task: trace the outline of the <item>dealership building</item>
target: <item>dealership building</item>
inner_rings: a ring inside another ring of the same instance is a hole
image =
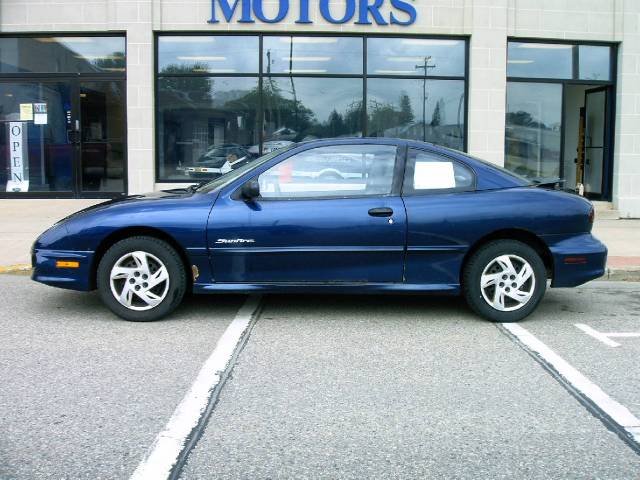
[[[640,217],[640,1],[634,0],[21,0],[0,1],[0,195],[5,198],[105,198],[182,186],[215,175],[209,167],[247,156],[255,156],[294,142],[325,137],[380,136],[419,139],[465,151],[533,179],[561,177],[566,188],[578,188],[588,198],[612,203],[623,217]]]

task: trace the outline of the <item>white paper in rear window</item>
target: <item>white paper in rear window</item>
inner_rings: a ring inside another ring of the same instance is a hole
[[[450,162],[416,162],[414,176],[414,189],[447,189],[456,188],[453,164]]]

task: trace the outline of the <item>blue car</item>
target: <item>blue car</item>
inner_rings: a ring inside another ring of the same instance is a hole
[[[461,294],[476,313],[492,321],[511,322],[524,318],[537,307],[550,281],[551,287],[574,287],[604,274],[607,248],[591,234],[594,216],[593,205],[580,196],[540,186],[496,166],[452,150],[425,143],[397,139],[359,138],[322,140],[293,144],[255,159],[203,185],[132,196],[91,207],[62,220],[41,235],[32,247],[33,279],[47,285],[83,291],[97,289],[104,303],[117,315],[131,321],[154,321],[167,315],[181,303],[185,293],[270,292]]]

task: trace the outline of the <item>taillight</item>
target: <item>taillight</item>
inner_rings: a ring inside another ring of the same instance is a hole
[[[595,216],[595,210],[593,206],[592,206],[589,212],[588,217],[589,224],[592,226],[594,222]]]

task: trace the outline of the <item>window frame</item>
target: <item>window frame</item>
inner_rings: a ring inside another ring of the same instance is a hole
[[[155,153],[154,165],[155,169],[154,178],[156,183],[195,183],[189,179],[160,179],[160,165],[159,150],[160,142],[158,88],[159,78],[170,76],[207,77],[251,77],[258,78],[259,98],[257,109],[258,113],[257,127],[259,132],[259,153],[261,154],[265,142],[264,127],[264,118],[263,83],[266,78],[345,78],[360,79],[363,85],[362,94],[362,136],[357,138],[368,138],[367,83],[368,78],[397,79],[422,79],[424,76],[405,75],[368,74],[367,69],[367,38],[375,37],[409,39],[460,40],[464,42],[464,63],[463,75],[449,76],[426,76],[430,80],[462,80],[464,84],[464,127],[463,152],[468,151],[469,121],[469,77],[470,35],[434,35],[391,33],[380,33],[306,32],[297,30],[290,32],[250,32],[246,31],[226,32],[186,31],[155,32],[154,39],[154,136]],[[255,36],[259,38],[259,49],[256,53],[259,57],[258,73],[214,73],[162,74],[158,72],[159,38],[165,36],[207,36]],[[264,72],[263,38],[268,37],[284,37],[352,37],[361,38],[363,43],[363,73],[359,74],[273,73],[268,74]]]
[[[427,196],[456,193],[474,192],[477,191],[477,173],[473,167],[467,163],[447,154],[443,152],[425,148],[421,148],[413,146],[408,146],[406,153],[404,173],[402,185],[402,191],[401,195],[404,197]],[[470,172],[472,176],[472,182],[470,186],[466,187],[461,187],[437,189],[415,189],[412,184],[413,176],[416,162],[411,160],[410,156],[411,150],[431,155],[461,166]]]

